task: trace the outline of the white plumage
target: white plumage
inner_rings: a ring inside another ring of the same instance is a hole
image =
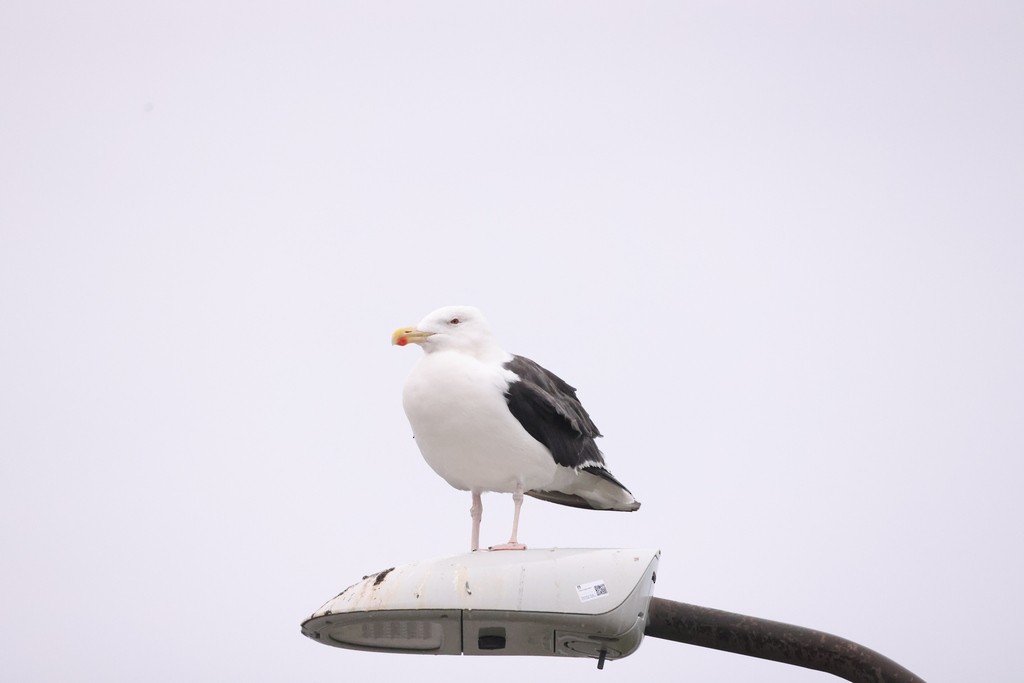
[[[396,345],[419,344],[425,352],[410,374],[403,391],[403,405],[421,453],[432,469],[455,488],[472,492],[472,550],[478,550],[483,491],[512,493],[516,505],[510,542],[492,549],[523,549],[516,536],[523,494],[562,504],[593,509],[636,510],[640,503],[609,473],[593,439],[600,435],[576,397],[573,388],[529,359],[507,353],[497,344],[479,310],[466,306],[450,306],[431,312],[417,326],[401,328],[391,336]]]

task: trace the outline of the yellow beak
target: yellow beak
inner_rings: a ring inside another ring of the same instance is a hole
[[[396,330],[392,333],[391,340],[392,345],[406,346],[409,343],[421,343],[434,333],[420,331],[413,326],[409,327],[403,327]]]

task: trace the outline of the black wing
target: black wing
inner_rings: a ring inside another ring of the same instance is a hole
[[[605,472],[603,457],[594,440],[600,433],[577,398],[575,388],[530,359],[514,355],[512,360],[505,364],[505,368],[515,373],[521,380],[511,383],[506,393],[509,409],[530,435],[548,448],[557,464],[573,468],[584,467]]]

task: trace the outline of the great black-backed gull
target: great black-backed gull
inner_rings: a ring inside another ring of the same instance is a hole
[[[393,345],[419,344],[425,352],[412,371],[404,387],[403,404],[418,447],[429,466],[455,488],[472,492],[471,550],[478,550],[482,505],[481,494],[486,491],[512,493],[515,509],[510,542],[490,549],[525,549],[516,539],[523,494],[551,502],[585,509],[635,511],[641,504],[608,470],[594,439],[601,435],[569,384],[530,359],[505,352],[492,335],[480,311],[470,306],[449,306],[428,314],[417,326],[400,328],[392,334]]]

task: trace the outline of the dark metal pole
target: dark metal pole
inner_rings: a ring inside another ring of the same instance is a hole
[[[654,597],[650,603],[645,634],[649,636],[766,659],[825,672],[856,683],[924,683],[922,679],[879,653],[840,637],[807,628]]]

